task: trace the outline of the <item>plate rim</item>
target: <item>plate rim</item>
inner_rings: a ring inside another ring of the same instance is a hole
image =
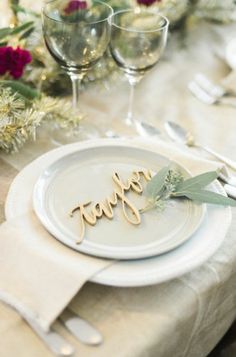
[[[61,231],[60,228],[53,219],[49,217],[49,213],[46,210],[46,202],[39,201],[39,196],[45,195],[50,187],[52,181],[58,174],[58,167],[60,166],[60,162],[70,162],[69,158],[79,153],[96,148],[109,148],[112,146],[114,150],[121,146],[125,149],[129,149],[131,147],[126,142],[122,141],[118,145],[113,142],[105,146],[103,142],[96,143],[88,147],[81,147],[71,153],[67,153],[54,161],[44,169],[38,178],[34,186],[32,198],[34,212],[41,223],[44,227],[53,237],[66,246],[81,253],[96,257],[107,259],[112,259],[127,260],[148,258],[166,253],[171,250],[176,249],[182,244],[192,237],[201,225],[206,213],[206,205],[204,204],[199,205],[192,203],[191,204],[197,211],[197,217],[192,218],[190,222],[187,222],[188,233],[183,233],[182,228],[178,241],[174,240],[173,244],[168,244],[168,242],[154,242],[133,248],[131,247],[111,247],[101,244],[97,244],[86,240],[79,245],[67,238],[65,232]],[[192,176],[190,172],[184,166],[153,150],[136,146],[133,146],[133,149],[142,151],[145,154],[151,153],[164,160],[179,166],[181,170]],[[47,171],[51,171],[52,176],[51,180],[47,179]],[[176,238],[175,234],[172,239]],[[192,223],[192,219],[195,221]]]

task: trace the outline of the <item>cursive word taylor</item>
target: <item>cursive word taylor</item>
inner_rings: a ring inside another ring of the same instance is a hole
[[[84,203],[77,206],[71,211],[70,215],[72,218],[76,211],[79,211],[80,225],[80,235],[76,243],[81,243],[84,237],[85,231],[85,222],[92,226],[96,226],[97,220],[105,216],[106,217],[111,220],[114,216],[113,207],[117,205],[120,199],[122,206],[122,210],[125,218],[130,224],[137,225],[141,224],[141,220],[139,211],[125,194],[127,192],[131,190],[140,195],[143,191],[142,185],[140,181],[142,176],[146,181],[150,181],[152,177],[150,170],[140,170],[138,171],[134,171],[129,179],[125,182],[121,179],[118,173],[116,172],[112,175],[112,179],[115,184],[115,188],[111,195],[105,198],[104,201],[95,203],[89,202]]]

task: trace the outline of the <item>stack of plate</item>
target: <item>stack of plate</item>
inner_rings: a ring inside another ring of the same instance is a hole
[[[118,172],[124,180],[135,170],[149,169],[155,172],[170,163],[168,159],[160,155],[155,148],[148,150],[141,147],[133,141],[116,140],[112,139],[72,144],[52,151],[39,158],[22,170],[11,186],[6,203],[6,218],[11,219],[33,208],[38,218],[44,226],[54,237],[67,246],[82,253],[97,257],[115,260],[114,264],[93,276],[92,281],[104,284],[118,286],[138,286],[158,283],[174,278],[187,272],[200,265],[214,253],[223,241],[231,218],[230,208],[225,207],[197,204],[189,200],[177,200],[169,202],[163,211],[152,210],[141,215],[141,224],[136,226],[132,225],[124,219],[120,201],[114,209],[114,219],[110,220],[105,217],[98,220],[95,226],[86,225],[85,237],[82,243],[76,244],[80,233],[80,219],[78,211],[72,219],[68,213],[80,203],[84,203],[89,201],[100,202],[113,193],[114,184],[111,178],[114,172]],[[129,192],[125,193],[136,207],[143,207],[145,203],[145,197]],[[224,194],[223,188],[217,181],[211,185],[211,190]],[[186,169],[178,165],[185,175],[189,175]],[[217,225],[220,219],[221,225]]]

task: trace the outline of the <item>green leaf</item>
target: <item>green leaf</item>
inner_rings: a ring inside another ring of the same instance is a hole
[[[156,198],[159,192],[161,191],[165,184],[165,180],[168,174],[169,170],[169,166],[167,166],[163,168],[147,183],[145,191],[147,197],[152,198]]]
[[[17,14],[18,12],[27,13],[27,10],[23,7],[22,6],[13,4],[11,7],[13,11]]]
[[[191,190],[196,188],[201,189],[208,185],[218,177],[218,173],[216,171],[212,171],[210,172],[204,173],[188,179],[180,183],[177,187],[177,191],[182,191]]]
[[[0,39],[3,39],[10,34],[11,34],[12,30],[10,27],[4,27],[6,28],[1,28],[0,31]]]
[[[11,0],[11,6],[14,5],[20,4],[19,3],[19,1],[21,0]]]
[[[20,36],[20,40],[24,39],[25,38],[29,37],[34,30],[36,28],[32,27],[30,28],[26,31]]]
[[[38,17],[41,15],[39,14],[38,13],[27,9],[19,5],[14,5],[14,4],[11,6],[12,10],[16,13],[14,14],[18,14],[20,12],[27,14],[30,14],[35,16]]]
[[[230,198],[211,191],[205,190],[187,190],[185,191],[179,192],[175,192],[174,197],[181,197],[183,196],[195,201],[206,203],[221,205],[228,206],[228,205],[236,207],[236,200],[234,200]]]
[[[0,47],[2,47],[7,46],[8,42],[6,41],[4,42],[0,42]]]
[[[17,93],[27,99],[32,100],[36,98],[40,97],[40,93],[36,90],[27,85],[22,83],[22,82],[12,80],[3,80],[5,81],[0,81],[0,85],[4,86],[5,87],[9,87],[12,91],[13,93]]]
[[[19,26],[18,26],[11,30],[11,34],[14,35],[12,34],[17,34],[29,28],[30,26],[31,28],[34,24],[34,22],[32,21],[28,21],[30,22],[27,22]]]

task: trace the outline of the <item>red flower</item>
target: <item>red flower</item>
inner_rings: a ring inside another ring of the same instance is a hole
[[[16,79],[20,78],[22,76],[23,72],[25,66],[32,61],[32,58],[30,52],[26,50],[24,50],[18,47],[15,49],[9,46],[5,46],[7,47],[0,47],[0,74],[2,75],[9,71],[10,75]]]
[[[159,2],[163,0],[137,0],[137,3],[141,5],[149,6],[155,3],[155,2]]]
[[[69,1],[69,2],[67,6],[64,10],[66,14],[71,14],[73,12],[77,10],[82,10],[87,8],[87,2],[82,0],[83,1],[79,0],[73,0]]]
[[[8,71],[9,67],[9,63],[10,63],[13,50],[13,49],[14,48],[6,46],[8,47],[0,47],[0,75],[2,75],[6,73]]]

